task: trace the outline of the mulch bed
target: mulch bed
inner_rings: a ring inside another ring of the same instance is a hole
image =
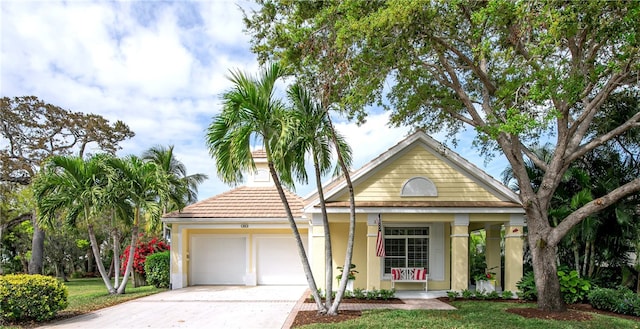
[[[314,323],[334,323],[341,322],[360,317],[362,313],[361,311],[346,310],[338,311],[338,315],[335,316],[319,315],[317,311],[300,311],[298,312],[292,325],[292,328]]]
[[[594,313],[631,320],[640,321],[639,317],[624,315],[606,311],[595,309],[589,304],[574,304],[568,306],[568,312],[549,312],[540,310],[536,308],[514,308],[508,309],[505,311],[528,318],[533,318],[562,321],[590,321]],[[334,316],[319,315],[316,311],[299,311],[292,325],[293,328],[304,325],[315,323],[335,323],[357,318],[361,316],[361,311],[342,310],[338,315]],[[345,303],[405,303],[398,299],[394,299],[385,301],[379,300],[363,300],[351,298],[341,301]],[[504,302],[531,303],[531,302],[519,300],[504,300],[499,299],[495,300],[484,300],[487,302]],[[438,298],[442,302],[449,303],[448,297]],[[308,299],[304,301],[313,303],[313,299]],[[464,299],[457,299],[458,302]]]
[[[341,300],[341,303],[350,303],[371,304],[405,304],[402,300],[397,298],[393,298],[386,300],[370,300],[364,299],[350,298],[346,298]],[[307,298],[306,300],[305,298],[305,303],[315,303],[315,301],[311,298]]]

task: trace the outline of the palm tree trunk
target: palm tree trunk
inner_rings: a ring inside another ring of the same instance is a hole
[[[322,190],[321,175],[318,160],[316,155],[313,155],[314,165],[318,195],[321,208],[323,227],[324,225],[325,249],[325,285],[326,289],[325,298],[325,308],[330,309],[332,303],[333,279],[332,250],[330,230],[323,189]]]
[[[134,225],[132,226],[131,241],[128,258],[125,271],[120,286],[118,286],[117,293],[120,294],[124,294],[126,289],[127,282],[129,278],[132,271],[135,252],[135,248],[137,241],[138,227],[140,212],[136,207],[134,215]]]
[[[113,254],[114,266],[115,270],[114,277],[115,277],[114,286],[118,287],[119,285],[119,277],[120,267],[119,256],[120,258],[119,251],[119,240],[118,233],[117,229],[114,229],[113,238]]]
[[[593,276],[595,269],[595,241],[591,241],[590,246],[590,257],[588,273],[588,277],[593,277]]]
[[[590,251],[589,247],[590,245],[590,241],[586,241],[585,246],[584,257],[583,262],[582,271],[577,271],[582,274],[581,275],[581,277],[585,277],[587,274],[587,269],[590,256],[589,250]],[[574,245],[577,250],[577,243]]]
[[[318,313],[326,313],[326,311],[319,295],[317,287],[301,237],[294,219],[287,199],[276,171],[272,160],[271,159],[270,149],[265,142],[265,150],[267,154],[267,161],[271,176],[274,181],[277,190],[285,209],[290,226],[296,242],[299,256],[302,262],[303,267],[310,290],[318,309]]]
[[[338,162],[343,172],[348,189],[350,204],[350,210],[349,229],[346,253],[343,268],[345,270],[350,269],[352,261],[355,232],[356,217],[355,208],[355,199],[353,186],[350,175],[349,170],[346,166],[344,159],[340,151],[339,146],[333,125],[329,114],[327,113],[330,128],[332,132],[332,139],[337,151],[337,156]],[[338,309],[346,288],[348,280],[348,275],[343,275],[340,282],[339,289],[336,295],[336,298],[331,308],[329,309],[328,314],[333,315],[337,315]]]
[[[574,266],[575,270],[579,273],[581,273],[580,268],[580,261],[579,246],[576,240],[577,240],[575,234],[572,238],[572,246],[574,257]],[[586,258],[586,254],[585,252],[585,256]],[[583,274],[580,275],[583,276]]]
[[[88,230],[91,247],[96,263],[99,272],[104,282],[107,289],[110,294],[114,294],[117,292],[112,285],[101,260],[99,248],[95,235],[92,224],[88,224]]]

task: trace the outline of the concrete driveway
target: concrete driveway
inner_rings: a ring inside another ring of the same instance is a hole
[[[197,286],[173,290],[138,299],[83,315],[53,323],[40,328],[282,328],[290,312],[306,290],[306,286]]]

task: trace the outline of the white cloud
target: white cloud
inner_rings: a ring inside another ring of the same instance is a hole
[[[250,1],[215,0],[209,1],[118,1],[114,2],[90,1],[0,1],[1,52],[0,57],[0,94],[7,97],[34,95],[47,102],[70,110],[98,114],[112,121],[123,120],[136,133],[135,137],[122,143],[122,154],[139,154],[153,145],[175,145],[176,156],[187,165],[188,173],[205,173],[211,178],[200,187],[201,199],[222,192],[230,188],[217,180],[214,162],[209,155],[204,142],[205,129],[221,107],[220,95],[232,85],[226,77],[232,68],[251,74],[259,71],[256,57],[249,50],[249,38],[243,31],[242,14],[238,6],[248,9],[253,5]],[[391,128],[386,125],[388,118],[386,113],[371,114],[363,126],[341,122],[336,126],[346,137],[354,150],[354,169],[358,168],[400,141],[408,132],[409,128]],[[297,192],[303,196],[314,188],[312,184],[298,187]]]

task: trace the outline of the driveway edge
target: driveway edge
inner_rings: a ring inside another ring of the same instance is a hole
[[[299,300],[296,302],[284,323],[282,327],[282,329],[290,329],[297,315],[305,301],[309,296],[310,294],[310,290],[306,289]]]

